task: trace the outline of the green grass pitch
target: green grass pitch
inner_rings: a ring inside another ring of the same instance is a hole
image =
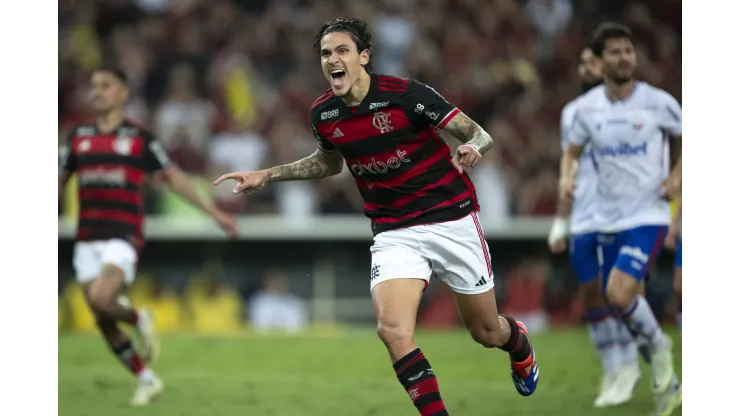
[[[126,415],[209,416],[233,415],[278,416],[410,416],[418,414],[396,379],[386,352],[372,330],[352,330],[338,335],[313,334],[293,337],[268,336],[206,337],[187,335],[169,335],[162,339],[162,357],[154,369],[165,381],[166,393],[161,399],[147,407],[132,408],[127,404],[137,383],[111,355],[102,340],[95,336],[59,335],[59,414],[63,416],[122,416]],[[652,405],[646,368],[631,404],[619,408],[595,409],[591,405],[600,383],[600,365],[584,329],[553,332],[532,336],[541,370],[539,388],[533,396],[525,398],[517,394],[510,380],[507,355],[497,350],[488,350],[476,344],[463,332],[420,332],[416,340],[429,359],[438,377],[442,395],[452,416],[541,415],[612,415],[648,415]],[[671,329],[675,345],[676,368],[680,377],[681,363],[680,334]]]

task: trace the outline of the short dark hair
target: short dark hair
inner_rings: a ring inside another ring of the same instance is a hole
[[[119,68],[111,66],[104,66],[97,67],[93,72],[94,73],[103,72],[108,73],[112,75],[117,78],[120,82],[127,86],[128,86],[128,78],[123,70]]]
[[[606,22],[599,25],[594,32],[591,41],[590,48],[596,56],[601,57],[605,48],[605,44],[608,39],[627,39],[634,44],[634,36],[631,30],[627,27],[621,24],[614,22]]]
[[[321,40],[326,34],[334,32],[343,32],[348,34],[356,44],[358,52],[367,50],[372,54],[372,38],[370,29],[367,22],[359,19],[335,18],[323,24],[315,36],[313,47],[316,52],[320,54]],[[372,70],[373,66],[371,56],[370,56],[367,63],[364,67],[368,73]]]

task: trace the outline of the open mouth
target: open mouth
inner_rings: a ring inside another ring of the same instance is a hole
[[[330,75],[332,79],[332,83],[335,87],[339,88],[343,85],[346,75],[345,71],[342,69],[336,68],[338,69],[335,69],[331,70]]]

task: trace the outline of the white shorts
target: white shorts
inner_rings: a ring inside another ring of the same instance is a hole
[[[138,258],[138,254],[133,245],[122,239],[109,239],[111,240],[93,241],[85,241],[77,242],[74,247],[73,264],[77,277],[77,281],[81,284],[88,283],[100,277],[103,265],[110,264],[117,266],[123,270],[125,277],[125,283],[130,284],[134,282]]]
[[[421,279],[428,282],[433,273],[457,293],[473,295],[486,292],[494,286],[489,249],[476,213],[474,212],[458,220],[385,231],[375,236],[371,251],[372,255],[371,278],[370,286],[371,290],[379,283],[387,280],[405,278]]]

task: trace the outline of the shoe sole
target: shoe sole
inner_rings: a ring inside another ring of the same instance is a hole
[[[670,416],[673,412],[675,410],[682,405],[682,389],[679,389],[678,393],[677,394],[674,398],[672,403],[669,408],[659,413],[653,413],[654,416]]]

